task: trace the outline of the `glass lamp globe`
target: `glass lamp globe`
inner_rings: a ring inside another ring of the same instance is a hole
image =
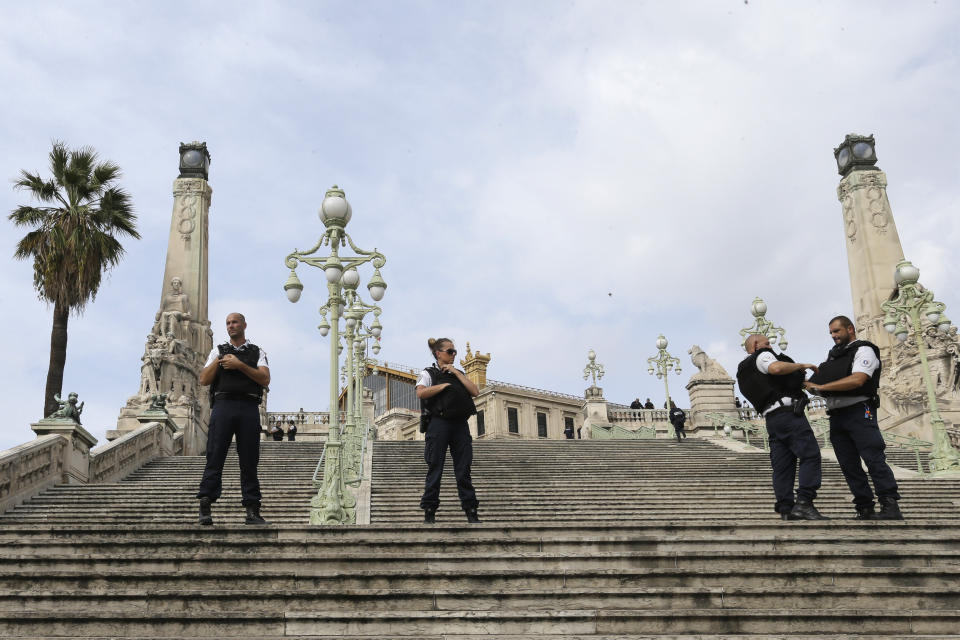
[[[344,271],[341,280],[344,286],[350,289],[355,289],[359,284],[360,280],[360,276],[356,268],[351,267]]]
[[[343,273],[342,264],[336,257],[332,256],[326,262],[324,266],[324,270],[328,283],[336,283],[340,280]]]
[[[951,325],[951,321],[947,318],[945,314],[940,314],[938,329],[940,332],[945,333],[949,331]]]
[[[376,343],[372,346],[372,350],[374,354],[379,354],[381,348],[379,344],[380,343]]]
[[[668,347],[668,342],[666,338],[661,334],[656,341],[656,347],[660,350],[664,350]]]
[[[728,425],[724,425],[723,429],[724,435],[729,436],[732,432],[732,428]]]
[[[387,286],[380,273],[379,268],[376,268],[367,287],[372,299],[375,301],[379,301],[383,299]]]
[[[295,303],[299,300],[303,289],[303,285],[299,280],[294,270],[291,270],[291,273],[284,285],[284,289],[289,301]]]
[[[919,279],[919,269],[910,262],[906,260],[902,260],[896,267],[894,277],[895,285],[916,283]]]
[[[381,337],[382,330],[382,326],[378,320],[374,320],[373,324],[371,326],[370,330],[371,334],[377,338]]]
[[[767,305],[761,298],[757,297],[753,302],[751,306],[751,312],[754,317],[759,317],[765,315],[767,309]]]
[[[890,315],[886,315],[883,321],[883,326],[886,331],[892,334],[896,329],[897,325],[896,318]]]
[[[905,328],[900,328],[895,335],[896,339],[900,342],[904,342],[907,340],[908,334]]]
[[[335,185],[327,191],[319,212],[320,219],[327,225],[333,221],[337,221],[344,225],[349,221],[352,216],[352,209],[349,203],[346,199],[343,191]]]

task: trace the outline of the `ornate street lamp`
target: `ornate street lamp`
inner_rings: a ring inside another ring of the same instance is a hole
[[[674,357],[667,352],[668,341],[661,333],[657,339],[655,345],[658,350],[657,355],[648,358],[648,373],[652,375],[656,373],[657,379],[664,379],[667,410],[671,409],[671,400],[669,392],[668,379],[668,374],[672,369],[678,375],[681,373],[680,360]]]
[[[386,262],[385,256],[376,250],[370,251],[358,248],[344,228],[352,217],[352,209],[342,189],[335,185],[326,192],[319,213],[325,232],[311,249],[304,251],[295,250],[285,258],[285,264],[292,271],[283,287],[289,300],[297,303],[304,288],[295,271],[299,263],[323,269],[327,281],[328,298],[321,310],[322,320],[318,328],[322,336],[331,333],[330,376],[330,416],[329,433],[325,447],[323,481],[318,493],[311,501],[310,523],[315,524],[344,524],[354,520],[356,499],[345,490],[343,472],[343,457],[338,408],[338,387],[339,355],[342,350],[339,337],[339,321],[349,297],[343,291],[354,292],[360,280],[356,267],[371,262],[375,270],[367,286],[371,296],[376,302],[382,299],[386,289],[380,270]],[[342,257],[340,250],[348,245],[356,255]],[[329,247],[329,255],[315,255],[322,245]],[[328,323],[326,313],[331,315]]]
[[[945,424],[940,415],[936,395],[936,391],[928,361],[925,333],[932,330],[945,333],[950,330],[951,323],[944,313],[946,305],[934,299],[933,292],[919,284],[919,269],[906,260],[901,260],[895,269],[894,280],[897,287],[895,298],[882,303],[882,308],[885,312],[884,328],[902,342],[907,340],[911,332],[916,340],[922,373],[925,383],[933,433],[933,449],[930,456],[931,471],[941,471],[960,468],[960,454],[951,445],[946,431]]]
[[[602,379],[604,375],[604,369],[603,365],[596,362],[596,354],[591,348],[588,352],[588,359],[589,361],[583,372],[583,376],[585,380],[592,376],[592,387],[596,389],[598,380]]]
[[[770,321],[766,319],[767,305],[761,298],[756,297],[751,306],[751,313],[755,319],[754,323],[750,328],[741,329],[739,333],[745,340],[747,336],[755,334],[765,335],[772,343],[778,345],[781,351],[786,351],[788,343],[785,336],[786,332],[783,328],[776,326]]]
[[[877,158],[875,148],[875,141],[873,135],[863,136],[850,134],[846,136],[844,141],[839,147],[834,149],[834,153],[837,164],[839,174],[844,177],[853,171],[874,171],[879,170],[876,166]]]

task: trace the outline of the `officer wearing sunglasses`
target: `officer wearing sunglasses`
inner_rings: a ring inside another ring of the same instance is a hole
[[[416,393],[422,406],[421,430],[425,432],[425,460],[428,466],[424,492],[419,506],[424,510],[424,522],[430,524],[435,523],[435,515],[439,505],[439,492],[447,448],[450,448],[460,501],[469,523],[480,523],[477,510],[478,503],[472,482],[470,469],[473,457],[472,442],[467,420],[476,410],[473,400],[479,393],[478,387],[453,365],[457,352],[452,341],[446,338],[435,339],[429,338],[428,346],[436,362],[422,371],[416,385]]]

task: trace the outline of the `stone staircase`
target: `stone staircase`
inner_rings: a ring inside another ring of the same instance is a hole
[[[278,524],[267,527],[242,526],[235,456],[227,460],[224,497],[214,506],[215,527],[196,526],[193,495],[204,463],[197,457],[157,459],[121,483],[87,487],[58,486],[0,517],[0,638],[177,638],[532,638],[540,640],[606,639],[956,637],[960,634],[960,480],[928,479],[902,480],[904,522],[855,522],[838,468],[827,462],[820,506],[837,521],[784,523],[773,515],[768,462],[764,452],[733,452],[704,440],[684,441],[476,441],[474,473],[484,524],[467,526],[457,504],[451,466],[445,479],[437,526],[424,526],[417,505],[423,479],[422,443],[376,442],[373,448],[371,526],[313,527],[306,525],[312,472],[321,449],[312,443],[264,443],[261,466],[266,518]]]

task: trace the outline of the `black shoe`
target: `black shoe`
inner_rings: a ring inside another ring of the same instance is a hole
[[[856,513],[855,520],[872,520],[876,519],[875,509],[873,504],[861,504],[856,506]]]
[[[424,509],[424,524],[435,524],[436,520],[436,509]]]
[[[255,506],[246,506],[246,512],[245,525],[267,525],[271,524],[261,517],[260,512],[260,505]]]
[[[213,521],[211,513],[211,501],[209,497],[201,497],[199,503],[199,511],[198,524],[203,525],[212,525]]]
[[[884,497],[879,497],[880,507],[880,512],[876,514],[874,519],[879,520],[904,520],[903,516],[899,508],[897,498],[886,496]]]
[[[788,520],[829,520],[817,511],[812,502],[803,500],[797,502],[788,515]]]
[[[465,512],[468,523],[480,523],[480,518],[479,520],[478,512],[476,508],[474,508],[465,510]]]

